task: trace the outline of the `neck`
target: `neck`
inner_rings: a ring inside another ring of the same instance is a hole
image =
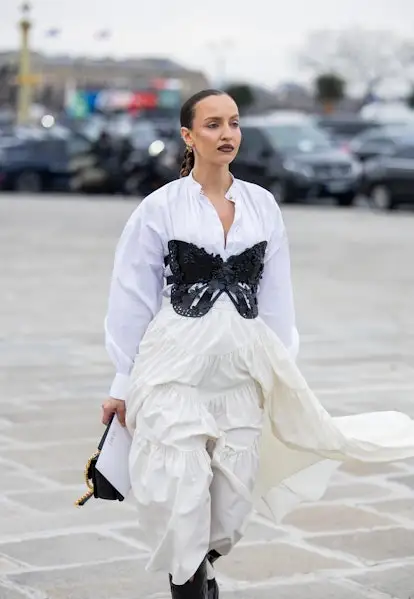
[[[204,193],[219,194],[225,195],[232,183],[232,177],[229,171],[228,165],[219,166],[215,165],[203,165],[201,166],[196,164],[193,170],[193,174],[194,180],[198,182],[202,187]]]

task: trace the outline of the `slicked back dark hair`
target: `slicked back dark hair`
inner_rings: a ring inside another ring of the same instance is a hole
[[[192,96],[182,105],[180,113],[180,122],[181,126],[192,130],[196,105],[202,100],[208,97],[213,96],[228,95],[224,91],[216,89],[205,89],[198,92]],[[194,155],[193,150],[186,148],[180,172],[180,177],[184,177],[189,175],[194,166]]]

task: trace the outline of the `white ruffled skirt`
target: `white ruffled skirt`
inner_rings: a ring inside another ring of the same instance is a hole
[[[132,490],[137,503],[140,528],[151,555],[146,569],[171,572],[175,584],[184,584],[194,573],[210,548],[226,555],[242,536],[253,507],[278,523],[299,501],[319,499],[324,493],[333,470],[343,461],[350,459],[374,462],[394,461],[414,456],[414,420],[394,410],[332,418],[316,398],[280,340],[260,318],[248,320],[242,318],[228,299],[220,298],[208,314],[201,318],[179,317],[167,299],[149,327],[141,343],[132,373],[130,387],[126,398],[127,426],[133,436],[130,460]]]

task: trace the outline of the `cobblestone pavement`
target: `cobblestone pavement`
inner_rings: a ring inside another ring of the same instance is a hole
[[[101,432],[100,407],[113,374],[103,346],[102,327],[115,242],[134,204],[121,199],[47,198],[0,196],[0,599],[151,599],[168,597],[166,576],[147,574],[144,569],[145,557],[132,500],[118,505],[91,500],[82,510],[74,507],[73,502],[84,490],[82,470]],[[398,408],[414,416],[414,217],[413,213],[377,214],[361,209],[342,210],[329,207],[295,207],[284,209],[291,241],[297,310],[302,339],[300,366],[324,405],[335,415],[387,408]],[[254,520],[243,542],[217,566],[224,599],[354,599],[414,596],[414,461],[377,466],[349,464],[339,470],[323,501],[297,509],[279,528]]]

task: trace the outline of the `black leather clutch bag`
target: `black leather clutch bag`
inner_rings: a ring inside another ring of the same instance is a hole
[[[90,457],[86,464],[84,472],[85,481],[88,491],[75,502],[75,506],[83,506],[92,496],[96,498],[115,501],[114,500],[122,501],[125,499],[110,482],[97,470],[96,465],[97,461],[105,442],[114,414],[111,418],[99,443],[97,451]]]

